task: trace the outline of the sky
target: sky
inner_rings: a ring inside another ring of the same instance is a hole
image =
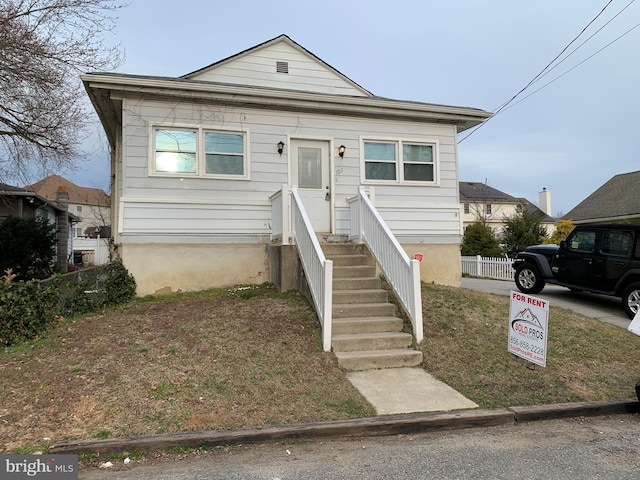
[[[538,193],[545,187],[551,194],[552,216],[564,215],[615,175],[640,170],[640,135],[637,114],[640,110],[640,0],[455,0],[324,0],[320,1],[284,0],[201,1],[195,0],[133,0],[118,12],[115,30],[109,38],[122,47],[127,59],[115,72],[130,74],[178,77],[284,34],[375,95],[396,99],[477,108],[494,113],[535,78],[546,72],[506,107],[466,138],[469,131],[459,134],[459,180],[481,182],[506,193],[538,204]],[[99,125],[85,145],[89,160],[64,175],[78,185],[109,189],[109,171],[106,141]],[[564,50],[551,71],[544,69]],[[571,42],[596,18],[575,42]]]

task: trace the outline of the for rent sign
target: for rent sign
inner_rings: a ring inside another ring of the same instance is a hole
[[[548,318],[549,306],[547,301],[511,290],[510,294],[509,331],[508,351],[545,368],[546,362],[548,329]]]

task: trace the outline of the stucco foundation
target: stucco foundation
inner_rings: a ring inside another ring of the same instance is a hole
[[[128,244],[120,246],[121,257],[125,266],[135,279],[137,284],[137,295],[160,294],[182,291],[196,291],[211,288],[242,284],[259,284],[270,280],[266,245],[261,244]]]
[[[281,290],[298,289],[300,280],[299,264],[294,246],[275,247],[262,244],[128,244],[119,246],[124,265],[137,281],[137,295],[163,294],[181,291],[195,291],[241,284],[258,284],[268,281],[274,281]],[[461,269],[460,250],[458,245],[402,244],[411,259],[417,253],[424,255],[420,265],[421,281],[459,287],[461,283]],[[277,275],[271,279],[271,269]]]
[[[433,283],[450,286],[461,287],[461,265],[460,246],[453,244],[443,244],[439,245],[423,244],[401,244],[411,259],[417,253],[424,255],[420,265],[421,281],[428,283]]]

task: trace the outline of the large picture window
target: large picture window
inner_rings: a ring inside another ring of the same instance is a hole
[[[174,174],[200,176],[217,176],[233,178],[247,178],[246,149],[246,133],[212,131],[202,129],[154,128],[154,157],[153,172],[157,174]]]
[[[433,183],[437,182],[436,161],[436,145],[432,143],[424,143],[404,141],[388,141],[366,140],[363,143],[364,169],[364,179],[370,181],[416,183],[428,182]]]

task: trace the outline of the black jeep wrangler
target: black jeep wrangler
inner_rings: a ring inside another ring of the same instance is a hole
[[[513,265],[516,286],[522,293],[533,294],[542,291],[546,283],[554,284],[566,287],[574,291],[584,291],[620,297],[625,311],[631,319],[640,308],[640,225],[601,224],[603,225],[577,226],[560,245],[532,245],[516,255]]]

